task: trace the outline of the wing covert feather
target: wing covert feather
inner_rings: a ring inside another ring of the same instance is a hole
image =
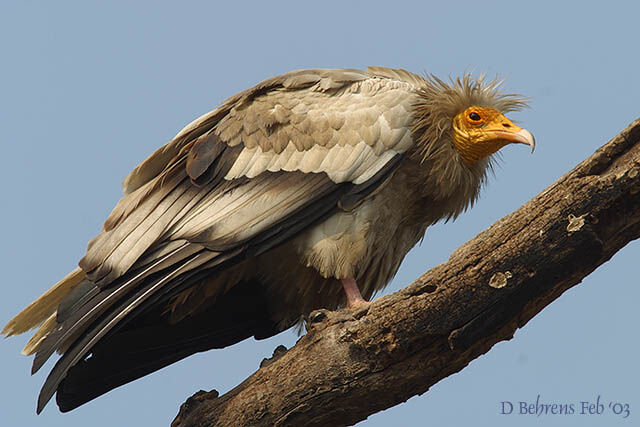
[[[232,146],[241,144],[250,150],[259,145],[264,152],[270,151],[281,152],[292,142],[300,152],[314,145],[330,146],[349,143],[356,144],[362,139],[379,154],[384,148],[398,146],[395,152],[405,152],[410,141],[391,137],[382,131],[379,121],[380,115],[392,110],[392,114],[400,120],[406,120],[415,100],[415,89],[425,82],[422,77],[404,70],[370,66],[367,71],[351,69],[320,69],[298,70],[268,79],[247,90],[230,97],[218,108],[198,118],[186,126],[172,141],[157,150],[129,174],[123,182],[123,190],[125,194],[133,193],[159,175],[174,161],[190,142],[211,131]],[[345,129],[351,129],[360,136],[358,140],[346,141],[336,132]],[[407,124],[393,122],[392,129],[395,125],[402,127]]]

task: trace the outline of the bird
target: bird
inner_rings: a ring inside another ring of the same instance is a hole
[[[494,166],[499,149],[513,143],[535,147],[535,138],[504,115],[527,106],[527,97],[502,92],[502,80],[464,75],[443,80],[431,74],[418,75],[405,70],[372,66],[365,69],[302,69],[272,77],[223,101],[219,107],[195,120],[135,168],[123,181],[123,194],[76,268],[6,324],[2,333],[10,337],[39,327],[22,352],[34,356],[32,375],[56,352],[61,354],[42,386],[36,410],[39,414],[55,393],[59,410],[65,413],[111,390],[198,352],[226,347],[248,338],[264,339],[296,325],[316,309],[359,309],[391,281],[408,251],[424,238],[427,227],[437,222],[453,220],[475,203]]]

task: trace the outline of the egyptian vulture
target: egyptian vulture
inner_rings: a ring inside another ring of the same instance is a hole
[[[69,411],[117,387],[198,352],[225,347],[250,337],[264,339],[291,327],[314,309],[361,306],[392,279],[405,255],[423,236],[427,227],[439,220],[454,219],[476,200],[496,152],[511,142],[534,146],[534,136],[502,115],[525,106],[523,97],[500,93],[500,83],[466,76],[446,82],[432,76],[423,77],[400,69],[370,67],[365,71],[353,69],[314,69],[293,71],[267,80],[226,100],[220,107],[195,120],[133,170],[123,182],[124,193],[77,267],[8,323],[2,332],[10,337],[40,326],[22,353],[34,355],[33,374],[57,351],[62,354],[43,385],[36,408],[39,413],[55,392],[60,411]]]

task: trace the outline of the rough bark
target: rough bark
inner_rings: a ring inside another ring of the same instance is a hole
[[[198,392],[183,404],[172,426],[255,425],[349,425],[428,390],[431,385],[463,368],[498,342],[510,339],[514,332],[569,288],[575,285],[629,242],[640,237],[640,123],[639,119],[571,171],[513,213],[503,218],[455,251],[448,261],[427,272],[403,290],[376,300],[368,307],[356,311],[314,312],[308,324],[308,331],[293,348],[264,366],[234,389],[219,398],[217,392]]]

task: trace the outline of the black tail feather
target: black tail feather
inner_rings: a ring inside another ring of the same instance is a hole
[[[228,346],[252,336],[264,338],[274,335],[279,332],[277,324],[269,318],[262,292],[263,287],[256,281],[248,281],[237,285],[204,312],[188,317],[173,325],[162,319],[167,317],[157,311],[146,313],[143,317],[133,320],[123,328],[102,340],[93,348],[91,356],[79,362],[69,370],[65,378],[57,388],[56,400],[61,411],[67,412],[111,390],[162,368],[195,353]]]

